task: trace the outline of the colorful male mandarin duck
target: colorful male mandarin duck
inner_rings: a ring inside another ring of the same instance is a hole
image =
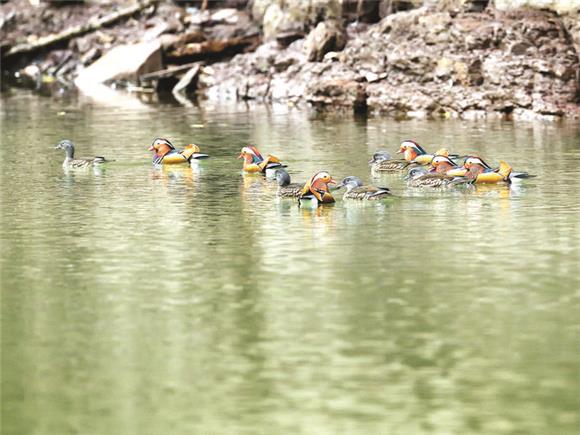
[[[343,196],[344,199],[363,200],[379,200],[393,196],[389,188],[372,186],[373,185],[364,185],[361,179],[355,176],[348,176],[342,180],[340,184],[337,185],[337,188],[346,187],[347,190]]]
[[[439,149],[436,153],[432,154],[427,153],[418,143],[412,140],[405,140],[401,142],[400,147],[397,153],[403,153],[405,161],[416,163],[421,165],[425,165],[429,164],[434,157],[438,155],[444,156],[452,158],[459,157],[456,155],[450,155],[448,150],[445,148]]]
[[[115,160],[107,160],[101,156],[96,156],[92,158],[74,158],[74,145],[72,141],[68,140],[61,140],[55,147],[55,149],[61,149],[65,150],[66,154],[63,164],[63,168],[68,169],[84,169],[113,161]]]
[[[153,162],[155,164],[164,164],[162,165],[173,164],[188,163],[193,160],[208,158],[208,155],[200,153],[200,147],[194,144],[186,145],[183,150],[179,151],[175,147],[169,140],[162,138],[156,138],[148,149],[150,151],[154,151]]]
[[[275,169],[282,168],[283,166],[277,157],[269,155],[264,159],[264,158],[255,146],[246,146],[241,149],[241,153],[237,158],[244,159],[243,166],[243,171],[250,173],[264,173],[268,176],[274,174]]]
[[[461,177],[466,175],[467,169],[463,167],[458,166],[455,162],[448,157],[439,155],[433,158],[431,162],[432,169],[430,171],[431,173],[435,173],[452,177]]]
[[[311,178],[303,187],[300,197],[300,202],[310,202],[317,205],[328,203],[334,203],[335,201],[334,197],[330,193],[328,185],[331,184],[336,184],[336,182],[327,171],[321,171],[312,176]]]
[[[275,177],[278,183],[278,188],[277,195],[281,197],[286,197],[299,198],[301,195],[304,187],[304,183],[291,183],[291,178],[289,174],[283,169],[277,169],[275,173]]]
[[[463,166],[467,171],[465,176],[472,184],[495,184],[501,182],[511,182],[510,176],[512,172],[512,167],[504,161],[500,161],[498,170],[495,170],[488,165],[479,157],[467,157]]]
[[[403,159],[391,159],[390,154],[386,151],[378,151],[374,153],[372,159],[368,162],[371,167],[371,171],[376,172],[382,172],[393,173],[400,172],[406,169],[411,165],[414,164]]]

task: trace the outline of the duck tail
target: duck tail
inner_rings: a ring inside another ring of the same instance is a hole
[[[463,177],[455,177],[450,181],[450,185],[456,186],[460,185],[467,184],[471,181],[467,179],[468,178],[461,176]]]
[[[181,152],[181,153],[188,161],[192,156],[193,154],[201,152],[200,151],[200,149],[198,145],[192,144],[187,144]]]
[[[512,171],[512,167],[506,162],[504,161],[500,161],[498,172],[504,179],[505,180],[509,180],[509,177]]]
[[[537,176],[524,172],[516,172],[512,171],[510,175],[510,178],[516,178],[520,179],[533,178]]]
[[[104,163],[113,162],[116,160],[110,159],[106,159],[105,157],[101,156],[95,156],[94,159],[94,163]]]
[[[262,172],[263,171],[268,168],[283,167],[284,167],[281,163],[281,162],[277,157],[270,155],[268,155],[265,160],[264,160],[257,165],[261,168]]]

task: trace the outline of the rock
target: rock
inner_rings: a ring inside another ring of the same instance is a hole
[[[80,61],[85,66],[91,63],[92,63],[101,56],[101,51],[98,47],[93,47],[81,56]]]
[[[379,6],[379,14],[380,18],[383,18],[394,13],[402,11],[406,11],[418,8],[422,6],[423,2],[422,0],[381,0]]]
[[[137,82],[140,76],[146,73],[162,69],[161,48],[159,41],[150,42],[117,46],[106,53],[99,59],[81,72],[75,80],[75,84],[81,89],[86,86],[90,86],[96,83],[105,83],[117,80],[125,80]]]
[[[365,89],[363,85],[353,80],[343,79],[331,79],[315,83],[308,87],[306,97],[309,102],[315,105],[322,106],[331,106],[335,105],[349,107],[356,110],[366,108],[366,98]]]
[[[184,91],[187,93],[191,93],[195,91],[197,79],[200,71],[200,65],[196,65],[189,70],[179,81],[174,87],[172,91],[174,93],[179,93]]]
[[[340,20],[342,13],[342,0],[286,0],[282,1],[260,0],[254,0],[252,6],[252,14],[253,18],[262,24],[265,41],[275,39],[278,34],[293,31],[303,31],[311,28],[319,22],[329,19]]]
[[[342,17],[350,21],[373,23],[377,22],[381,18],[379,15],[379,9],[381,2],[376,0],[342,0]]]
[[[505,11],[529,8],[536,9],[548,9],[556,12],[559,14],[573,13],[580,10],[580,6],[577,1],[573,0],[497,0],[493,0],[494,8]]]
[[[276,34],[276,40],[280,47],[287,47],[293,42],[306,36],[306,34],[304,31],[294,30],[288,30],[290,31],[280,32]]]
[[[531,45],[526,42],[518,42],[513,44],[512,44],[509,50],[512,55],[518,56],[525,55],[527,50],[527,49],[531,47]]]
[[[343,28],[335,21],[326,21],[318,24],[314,30],[310,32],[304,44],[304,50],[309,61],[321,61],[326,53],[333,51],[339,51],[343,49],[346,43],[346,40]]]
[[[164,33],[169,29],[169,25],[166,23],[160,23],[151,28],[146,31],[142,38],[143,41],[146,42],[153,41],[157,39]]]
[[[214,13],[210,17],[211,22],[231,24],[232,25],[237,24],[240,19],[241,13],[237,10],[233,8],[227,8],[225,9],[221,9]]]
[[[299,21],[293,19],[290,14],[282,9],[278,4],[274,3],[269,6],[266,10],[263,17],[263,29],[264,37],[266,41],[274,39],[278,33],[284,33],[300,31],[302,30],[303,26]]]
[[[436,116],[475,119],[483,117],[513,117],[515,113],[535,113],[544,118],[580,113],[577,109],[577,78],[579,62],[572,38],[565,31],[561,21],[553,13],[532,11],[501,13],[463,13],[475,0],[456,2],[452,0],[446,8],[441,3],[388,15],[377,24],[349,26],[349,38],[346,44],[344,32],[335,20],[320,21],[304,40],[296,40],[287,46],[274,42],[263,44],[256,52],[237,55],[232,61],[212,64],[212,74],[200,73],[198,92],[212,99],[253,99],[294,104],[308,103],[317,107],[331,107],[389,113],[404,117]],[[276,2],[267,6],[283,14],[290,10]]]

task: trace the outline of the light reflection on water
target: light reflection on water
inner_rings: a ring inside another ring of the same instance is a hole
[[[101,108],[81,102],[60,103],[19,94],[1,100],[2,126],[2,414],[5,433],[571,433],[579,432],[580,282],[576,271],[580,260],[580,125],[572,123],[533,124],[403,121],[326,116],[291,110],[235,107],[205,109],[153,106],[140,110]],[[294,180],[303,181],[322,168],[337,178],[354,174],[371,181],[367,158],[378,149],[396,150],[399,141],[410,136],[431,150],[445,145],[459,154],[476,153],[491,161],[505,160],[539,177],[514,186],[482,186],[470,191],[434,192],[407,189],[398,174],[371,178],[374,183],[390,186],[400,198],[379,204],[350,204],[339,200],[334,206],[311,210],[275,197],[275,184],[258,176],[242,176],[237,156],[241,144],[250,141],[285,161]],[[192,168],[153,168],[146,150],[154,136],[167,136],[179,145],[194,141],[213,157]],[[50,149],[63,136],[75,140],[79,155],[101,154],[118,160],[98,173],[64,173],[61,153]]]

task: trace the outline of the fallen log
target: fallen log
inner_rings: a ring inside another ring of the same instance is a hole
[[[40,49],[45,48],[56,43],[61,42],[86,33],[97,30],[122,18],[130,16],[137,12],[154,4],[157,0],[140,0],[135,4],[117,11],[100,18],[94,17],[84,24],[72,27],[59,33],[46,36],[40,38],[34,42],[21,44],[11,47],[2,57],[7,58],[20,54],[24,54],[36,51]]]
[[[260,41],[260,35],[250,35],[252,36],[238,37],[222,40],[212,40],[196,43],[191,43],[181,46],[169,51],[166,55],[167,59],[175,61],[182,59],[192,60],[195,59],[201,59],[213,56],[234,54],[258,45]]]
[[[141,75],[140,77],[140,81],[147,81],[154,80],[163,79],[176,76],[178,74],[183,73],[188,71],[195,66],[199,65],[199,62],[194,62],[186,64],[176,67],[172,67],[165,69]]]

